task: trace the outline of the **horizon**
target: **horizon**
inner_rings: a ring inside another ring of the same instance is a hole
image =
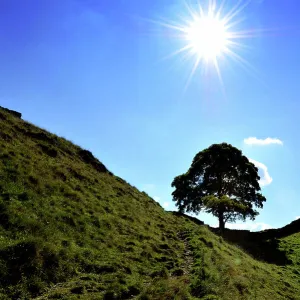
[[[253,0],[239,12],[238,30],[250,30],[254,34],[237,41],[242,44],[236,51],[248,64],[243,65],[229,58],[219,60],[218,64],[222,77],[222,82],[214,66],[199,64],[193,76],[189,79],[196,60],[193,56],[183,61],[183,55],[169,56],[181,47],[181,41],[175,38],[158,20],[181,22],[178,14],[187,11],[183,1],[175,1],[170,4],[158,0],[138,1],[97,1],[67,0],[62,3],[58,0],[21,2],[5,0],[0,3],[1,25],[1,84],[0,105],[23,113],[23,119],[63,137],[92,152],[110,170],[141,190],[146,192],[167,210],[176,210],[172,197],[171,183],[175,176],[185,173],[197,153],[215,143],[227,142],[241,150],[260,170],[262,192],[268,199],[256,220],[227,224],[227,228],[258,230],[281,227],[299,218],[297,170],[300,166],[297,154],[300,144],[297,129],[297,114],[299,110],[297,84],[300,73],[300,63],[296,60],[300,47],[298,13],[300,5],[296,0],[279,1]],[[211,226],[217,225],[217,219],[201,212],[197,217]],[[227,0],[225,9],[230,10],[234,2]]]

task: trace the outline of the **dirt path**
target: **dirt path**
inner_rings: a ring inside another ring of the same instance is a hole
[[[191,249],[190,248],[189,242],[188,239],[189,232],[187,231],[181,231],[177,233],[179,239],[183,242],[185,247],[184,252],[184,262],[182,266],[184,276],[185,275],[189,275],[191,271],[194,261]]]

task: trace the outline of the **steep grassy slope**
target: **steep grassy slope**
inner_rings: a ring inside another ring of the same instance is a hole
[[[292,272],[300,277],[300,232],[293,234],[283,238],[280,241],[280,248],[286,252],[289,258],[292,262],[292,263],[288,265],[288,269],[292,271]]]
[[[279,246],[290,255],[291,264],[279,266],[258,261],[248,255],[238,247],[211,232],[207,226],[202,226],[185,216],[165,212],[154,200],[111,173],[89,152],[65,140],[21,120],[19,115],[0,109],[0,299],[179,299],[300,299],[299,262],[299,235],[284,237]]]

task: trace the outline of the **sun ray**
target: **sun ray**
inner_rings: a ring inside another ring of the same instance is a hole
[[[194,64],[191,72],[189,76],[185,86],[184,91],[186,91],[197,69],[201,59],[199,58],[201,57],[197,57],[197,58]]]
[[[185,45],[187,46],[182,47],[166,56],[165,56],[160,60],[166,60],[171,58],[184,52],[190,49],[192,47],[189,45]]]
[[[218,61],[217,59],[214,59],[213,63],[215,68],[217,72],[218,77],[222,87],[223,89],[224,85],[222,77],[219,66]]]
[[[223,19],[226,24],[230,24],[230,22],[233,18],[239,14],[248,6],[251,1],[252,0],[244,1],[244,4],[241,5],[241,4],[243,1],[244,0],[239,0],[235,6],[227,13]]]
[[[246,8],[251,0],[244,1],[240,0],[225,14],[226,0],[222,0],[219,6],[216,0],[210,0],[207,2],[208,6],[205,10],[203,5],[198,0],[194,7],[185,1],[183,1],[189,16],[182,24],[172,25],[182,36],[186,45],[172,54],[175,55],[187,52],[192,57],[196,59],[194,63],[189,77],[187,81],[186,87],[190,84],[191,80],[199,66],[203,66],[203,71],[207,70],[209,65],[212,65],[215,70],[223,90],[224,84],[218,60],[231,55],[235,61],[247,68],[250,68],[245,62],[234,50],[244,48],[239,39],[249,33],[237,31],[233,30],[245,20],[240,16],[242,11]]]
[[[258,73],[254,71],[253,66],[243,58],[239,52],[254,49],[244,42],[248,38],[258,37],[266,30],[260,29],[243,28],[242,24],[245,20],[244,11],[252,0],[237,0],[234,5],[230,5],[228,0],[182,0],[185,10],[181,10],[177,20],[175,21],[161,19],[152,21],[154,23],[167,29],[166,36],[176,39],[182,43],[181,47],[163,58],[163,60],[178,57],[182,64],[186,64],[188,59],[194,60],[185,86],[185,90],[198,70],[206,76],[208,71],[212,68],[215,72],[222,88],[224,91],[224,82],[220,62],[231,58],[236,63],[253,75]]]
[[[249,74],[253,76],[257,79],[259,79],[259,75],[257,70],[246,60],[242,57],[230,49],[227,49],[226,51],[229,55],[230,58],[234,60],[238,63],[239,63],[242,68]]]
[[[229,23],[226,23],[225,28],[228,31],[232,28],[236,27],[245,21],[246,18],[245,17],[241,17],[237,19],[236,20]],[[235,32],[230,32],[233,33]]]
[[[157,20],[147,20],[161,28],[155,27],[155,34],[162,34],[166,37],[180,41],[181,46],[177,49],[161,59],[159,61],[176,57],[182,65],[189,65],[187,61],[192,59],[191,69],[185,86],[185,90],[198,70],[207,77],[209,69],[214,69],[223,90],[224,88],[224,81],[221,68],[221,62],[230,59],[245,70],[249,74],[259,79],[258,72],[241,54],[254,48],[244,40],[263,36],[261,34],[278,32],[278,28],[255,28],[243,28],[242,24],[245,20],[245,15],[244,11],[252,0],[239,0],[233,1],[234,5],[230,5],[228,0],[181,0],[185,9],[181,9],[176,19],[172,19],[161,18]],[[163,28],[167,29],[164,31],[160,30]]]
[[[214,61],[214,66],[216,70],[218,77],[221,87],[221,90],[224,97],[226,100],[226,93],[225,86],[221,72],[218,61],[216,58]]]
[[[220,5],[216,14],[217,19],[218,18],[221,18],[221,15],[225,5],[226,0],[223,0]]]

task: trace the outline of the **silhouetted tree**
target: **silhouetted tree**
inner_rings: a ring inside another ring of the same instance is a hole
[[[171,184],[175,189],[172,194],[177,206],[180,212],[193,212],[197,214],[202,210],[211,213],[219,219],[219,228],[222,233],[225,227],[225,222],[235,222],[238,218],[244,221],[248,216],[252,221],[259,214],[254,208],[262,208],[266,199],[260,192],[258,169],[248,159],[241,151],[229,144],[225,143],[212,145],[208,148],[198,153],[194,158],[191,166],[186,173],[176,177]]]

